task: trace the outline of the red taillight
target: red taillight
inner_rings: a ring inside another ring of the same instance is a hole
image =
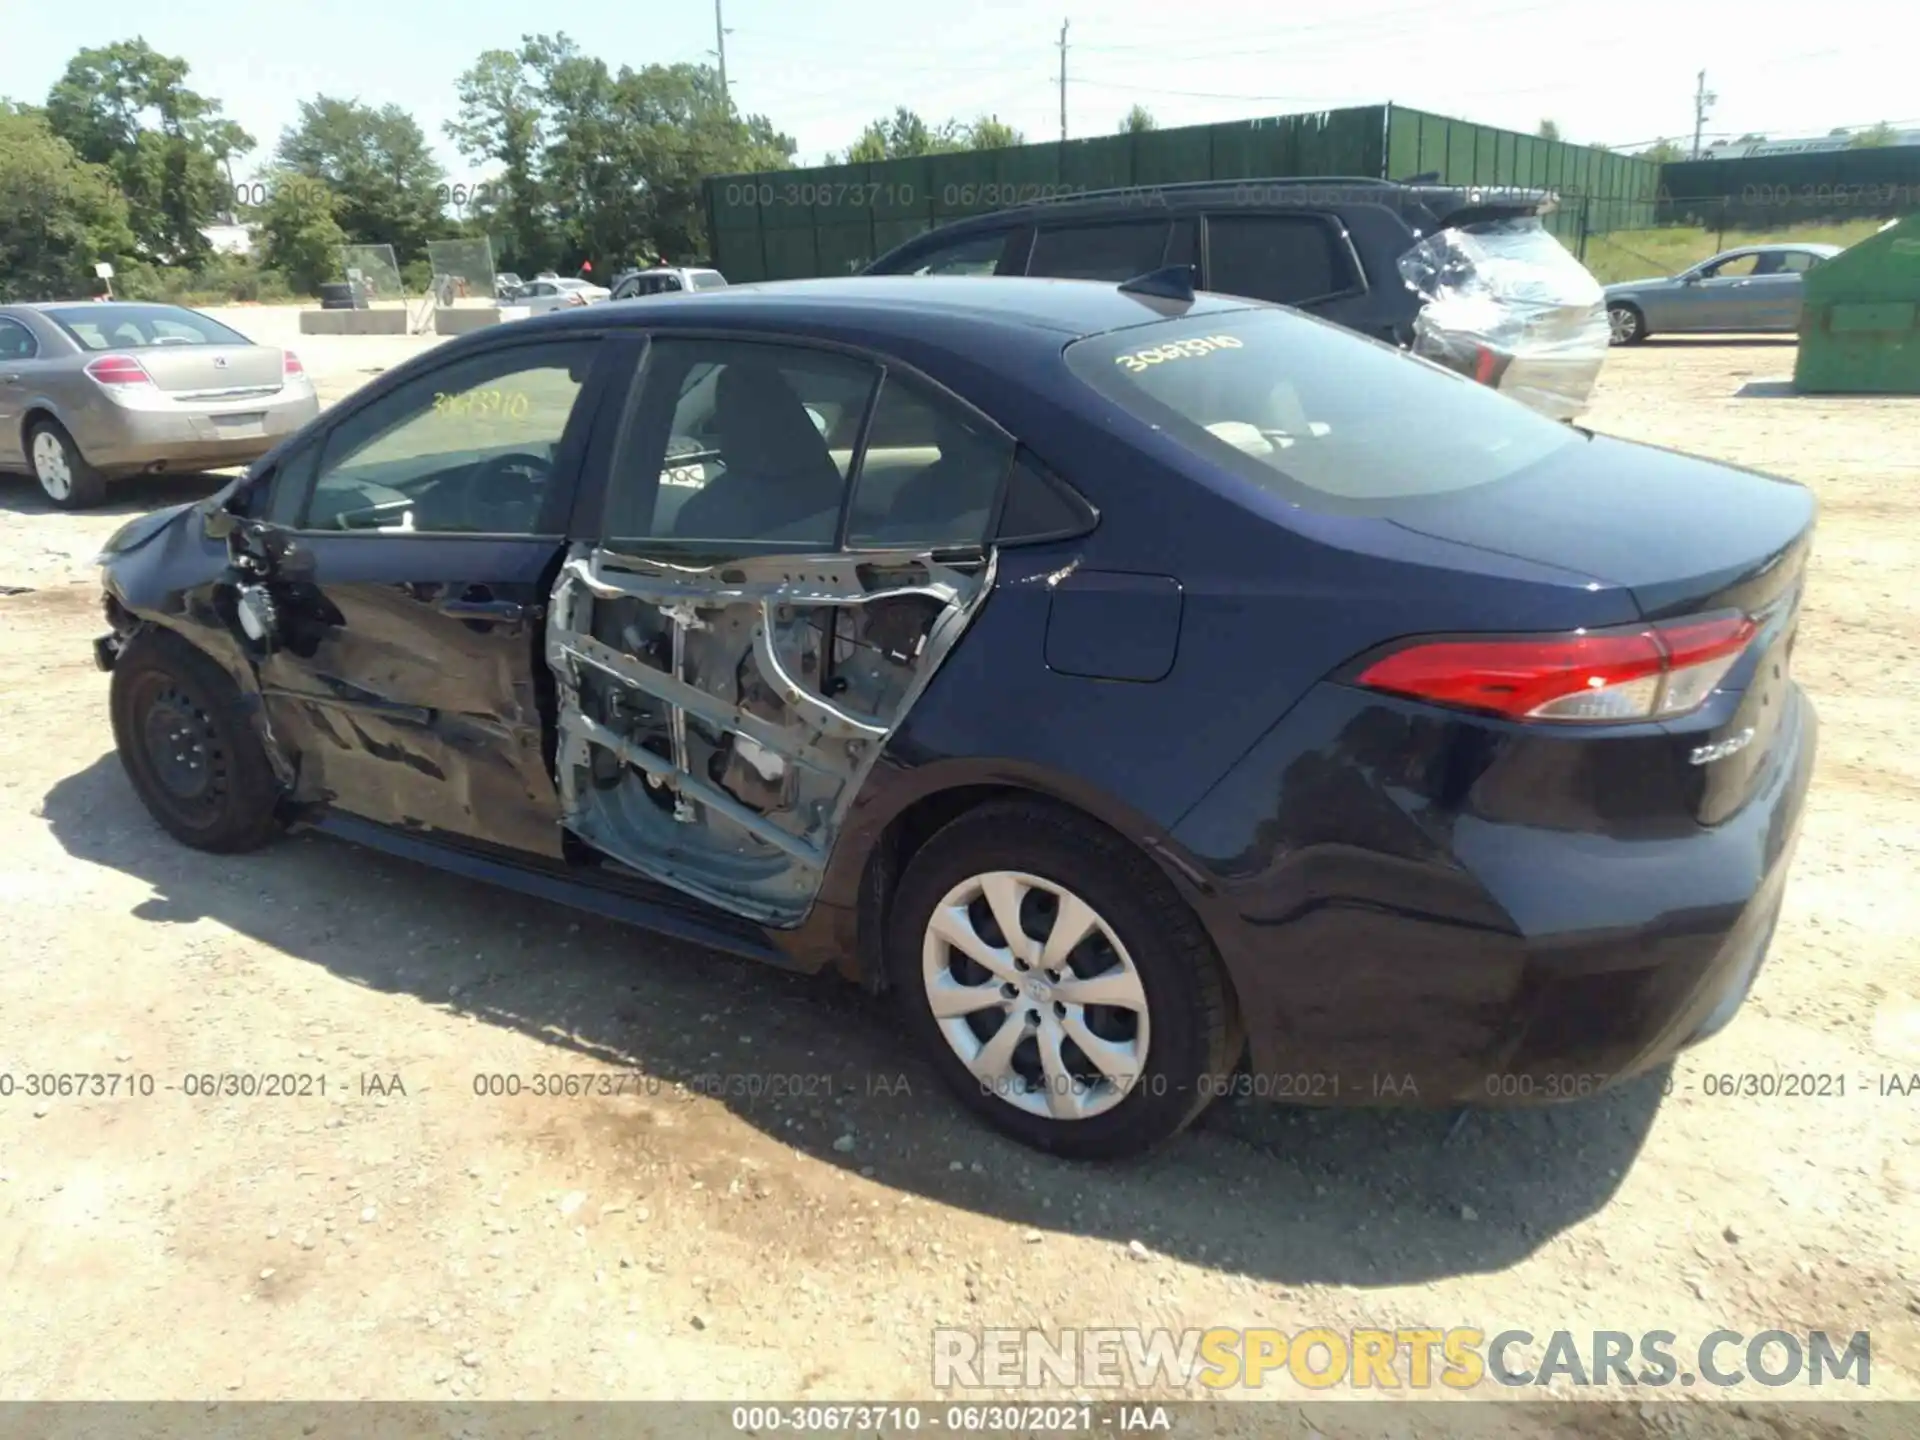
[[[141,363],[133,357],[120,355],[104,355],[90,362],[85,368],[85,373],[99,384],[112,386],[152,386],[152,379]]]
[[[283,353],[283,374],[288,377],[304,375],[304,368],[298,357],[293,352],[287,351]]]
[[[1486,711],[1509,718],[1584,723],[1626,722],[1673,717],[1702,705],[1744,650],[1757,628],[1745,616],[1725,616],[1653,626],[1639,631],[1586,633],[1520,639],[1440,641],[1413,645],[1374,662],[1358,678],[1361,685],[1442,705]]]
[[[1497,361],[1497,356],[1493,351],[1484,347],[1477,347],[1477,356],[1473,378],[1480,384],[1488,384],[1493,376]]]

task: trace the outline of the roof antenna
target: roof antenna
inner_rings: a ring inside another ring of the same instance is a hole
[[[1193,285],[1193,267],[1184,263],[1161,268],[1138,276],[1119,285],[1118,289],[1123,293],[1188,302],[1195,300]]]

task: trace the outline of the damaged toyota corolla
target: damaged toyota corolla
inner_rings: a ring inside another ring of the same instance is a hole
[[[1581,1096],[1646,1070],[1728,1023],[1770,945],[1815,751],[1815,715],[1788,673],[1816,507],[1801,486],[1558,424],[1440,367],[1278,306],[1197,295],[1164,271],[1131,283],[878,277],[785,283],[560,314],[453,340],[391,372],[306,428],[215,498],[132,521],[103,555],[112,723],[125,771],[157,822],[190,846],[232,853],[297,825],[807,973],[829,968],[899,1001],[905,1034],[975,1111],[1026,1143],[1077,1157],[1120,1156],[1166,1139],[1227,1093],[1315,1103],[1491,1104]]]

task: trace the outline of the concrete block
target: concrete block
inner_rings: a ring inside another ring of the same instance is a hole
[[[408,333],[408,313],[404,307],[327,310],[317,308],[304,310],[300,313],[300,332],[305,335],[404,335]]]

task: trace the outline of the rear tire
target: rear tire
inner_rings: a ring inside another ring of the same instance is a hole
[[[117,752],[134,789],[153,818],[175,838],[194,848],[216,853],[236,853],[260,847],[281,831],[278,784],[234,683],[211,658],[170,632],[149,628],[136,633],[119,654],[112,673],[110,707]]]
[[[1617,304],[1608,307],[1610,330],[1610,344],[1617,346],[1637,344],[1646,340],[1648,332],[1644,316],[1637,306],[1629,304]]]
[[[100,471],[87,462],[66,430],[56,421],[42,418],[32,426],[27,437],[28,456],[36,479],[49,502],[62,509],[76,510],[98,506],[106,500],[106,481]]]
[[[1078,1159],[1111,1159],[1143,1153],[1187,1128],[1225,1087],[1243,1040],[1223,967],[1197,918],[1153,862],[1112,831],[1053,804],[1035,800],[1004,800],[969,811],[937,832],[910,861],[887,918],[889,973],[908,1032],[963,1103],[999,1130],[1038,1150]],[[1012,913],[1022,935],[1012,944],[998,921]]]

